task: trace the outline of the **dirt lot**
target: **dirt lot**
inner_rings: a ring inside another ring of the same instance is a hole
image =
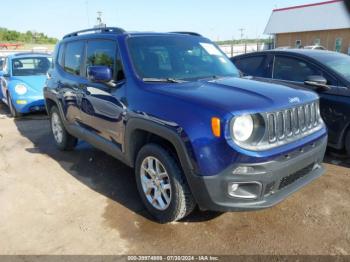
[[[197,211],[184,221],[166,225],[160,225],[152,222],[143,207],[137,194],[132,170],[105,154],[82,142],[74,152],[60,152],[53,145],[47,118],[41,115],[31,116],[15,121],[7,117],[5,107],[0,104],[0,254],[201,254],[344,254],[350,254],[350,171],[346,159],[328,155],[326,159],[327,174],[277,206],[263,211],[247,213],[228,213],[220,215],[216,213]]]

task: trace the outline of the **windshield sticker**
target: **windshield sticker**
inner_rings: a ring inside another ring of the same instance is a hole
[[[223,56],[223,55],[213,44],[207,43],[200,43],[200,44],[208,53],[208,54],[212,55]]]

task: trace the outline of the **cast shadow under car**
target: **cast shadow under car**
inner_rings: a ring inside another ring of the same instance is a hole
[[[122,205],[137,214],[149,220],[153,220],[142,203],[137,191],[133,170],[119,161],[99,150],[94,148],[84,141],[80,141],[74,151],[64,152],[57,149],[53,141],[50,131],[48,116],[42,113],[32,114],[13,120],[20,134],[28,139],[33,143],[33,147],[23,149],[32,154],[44,154],[55,160],[68,173],[76,179],[93,190]],[[189,216],[183,219],[181,222],[200,222],[213,219],[221,215],[219,212],[201,211],[198,208]],[[0,106],[0,115],[10,115],[6,108]]]

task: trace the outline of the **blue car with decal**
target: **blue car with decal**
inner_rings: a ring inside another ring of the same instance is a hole
[[[271,207],[325,173],[322,163],[327,143],[327,131],[319,112],[319,97],[315,93],[286,86],[241,78],[239,72],[226,55],[210,40],[198,34],[185,32],[159,33],[127,32],[119,28],[96,28],[67,34],[57,46],[53,56],[53,67],[49,71],[44,93],[46,108],[50,116],[52,139],[60,150],[73,150],[80,138],[135,169],[135,179],[140,199],[151,214],[161,223],[179,220],[189,214],[197,206],[202,210],[227,211],[253,210]]]
[[[45,109],[44,105],[43,88],[47,77],[47,73],[51,65],[51,58],[49,54],[37,53],[19,53],[6,57],[3,63],[2,74],[0,80],[0,86],[1,88],[0,97],[3,102],[8,105],[10,112],[13,117],[18,117],[23,114],[37,111],[41,111]]]

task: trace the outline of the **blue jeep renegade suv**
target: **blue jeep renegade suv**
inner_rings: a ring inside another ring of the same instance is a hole
[[[61,150],[72,150],[80,138],[134,168],[138,191],[145,206],[158,221],[163,223],[180,219],[188,215],[197,204],[201,210],[228,211],[254,210],[273,206],[324,173],[322,163],[327,142],[326,128],[320,116],[318,96],[314,93],[275,84],[266,83],[240,78],[239,72],[226,56],[209,40],[195,33],[180,32],[164,33],[130,33],[118,28],[101,28],[75,32],[65,36],[56,48],[53,62],[44,91],[47,110],[50,116],[54,141]]]

